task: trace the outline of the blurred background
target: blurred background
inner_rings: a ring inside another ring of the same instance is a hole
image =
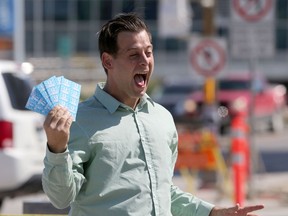
[[[189,55],[190,50],[188,45],[191,41],[191,37],[198,35],[211,35],[224,39],[226,46],[225,50],[227,54],[225,62],[226,66],[220,74],[226,71],[248,70],[251,58],[257,62],[257,66],[269,79],[276,81],[287,82],[288,21],[288,4],[286,0],[264,1],[239,1],[240,12],[246,9],[248,18],[250,13],[253,20],[247,20],[237,17],[237,11],[230,0],[220,0],[212,1],[212,7],[209,0],[184,0],[180,1],[164,0],[46,0],[17,0],[12,7],[13,0],[2,0],[0,4],[1,15],[0,24],[0,58],[31,62],[35,68],[33,75],[38,81],[56,73],[66,73],[76,81],[93,81],[105,78],[98,56],[97,34],[102,24],[118,13],[123,12],[136,11],[144,17],[152,32],[156,63],[155,74],[155,79],[190,77],[199,77],[191,65]],[[252,46],[256,51],[251,54]]]
[[[251,178],[257,175],[268,175],[267,184],[271,185],[270,174],[282,182],[288,172],[287,119],[288,58],[288,1],[284,0],[0,0],[0,60],[8,60],[18,65],[29,62],[28,70],[34,70],[29,76],[36,84],[54,75],[58,76],[62,75],[82,85],[81,100],[89,97],[94,91],[97,82],[105,80],[106,76],[99,59],[97,33],[104,23],[119,13],[132,11],[140,14],[149,26],[153,38],[155,69],[148,92],[151,97],[169,110],[174,118],[181,138],[194,144],[199,144],[199,132],[202,137],[204,127],[216,138],[213,142],[217,147],[214,153],[219,151],[224,162],[219,172],[219,167],[210,169],[214,174],[219,173],[223,176],[232,168],[228,158],[231,153],[231,122],[236,113],[244,110],[250,127],[246,137],[252,152]],[[198,175],[197,189],[211,187],[218,188],[217,177],[203,172],[204,167],[197,167]],[[277,188],[271,189],[268,194],[274,196],[281,193],[281,200],[276,203],[287,202],[288,190],[277,183]],[[253,194],[267,194],[249,181],[248,183]],[[5,195],[0,201],[9,196],[13,188],[6,193],[4,187]],[[184,138],[187,131],[191,138]],[[182,186],[184,181],[176,180]],[[13,83],[12,88],[18,88]],[[268,187],[260,185],[263,189]]]

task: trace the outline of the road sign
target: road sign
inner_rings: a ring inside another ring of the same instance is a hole
[[[235,18],[240,20],[242,19],[245,21],[252,22],[256,22],[261,20],[265,20],[266,17],[271,16],[273,3],[272,0],[232,0],[232,5]],[[239,16],[238,17],[238,18],[235,17]]]
[[[226,62],[226,44],[224,39],[216,38],[192,38],[190,45],[190,50],[189,48],[190,55],[189,55],[192,66],[194,68],[197,73],[206,77],[213,77],[224,69]]]
[[[231,17],[230,36],[231,48],[230,52],[232,57],[241,59],[262,58],[267,58],[272,57],[275,53],[274,36],[275,38],[274,15],[275,1],[271,0],[232,0],[230,4],[231,8]]]

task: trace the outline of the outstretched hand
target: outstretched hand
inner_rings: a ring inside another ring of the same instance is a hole
[[[210,213],[210,215],[208,216],[257,216],[257,214],[252,213],[257,210],[263,209],[265,207],[262,205],[253,205],[244,207],[240,207],[238,203],[237,205],[233,206],[234,207],[224,208],[214,207]]]

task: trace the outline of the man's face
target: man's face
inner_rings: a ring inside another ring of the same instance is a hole
[[[132,107],[134,107],[140,97],[144,95],[147,89],[150,77],[151,77],[154,67],[153,48],[148,35],[146,31],[142,31],[138,33],[136,32],[123,32],[119,33],[117,41],[118,43],[118,52],[115,57],[108,54],[107,57],[109,60],[109,64],[105,64],[105,59],[101,61],[104,61],[104,66],[106,65],[106,69],[108,69],[107,82],[105,90],[117,99],[122,102]]]

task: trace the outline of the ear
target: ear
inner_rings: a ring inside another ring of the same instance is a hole
[[[110,70],[112,67],[112,56],[109,54],[105,52],[102,54],[102,55],[101,59],[103,67],[107,70]]]

